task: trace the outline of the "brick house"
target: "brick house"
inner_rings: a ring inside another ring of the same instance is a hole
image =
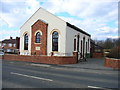
[[[10,39],[6,39],[2,41],[0,41],[0,46],[4,51],[6,53],[18,53],[19,52],[20,38],[18,37],[15,38],[17,39],[13,39],[11,36]]]
[[[42,8],[39,8],[26,22],[22,25],[20,29],[20,55],[33,55],[50,56],[73,56],[73,52],[78,52],[78,57],[84,58],[85,56],[90,54],[90,41],[91,35],[77,27],[65,21],[54,15]]]

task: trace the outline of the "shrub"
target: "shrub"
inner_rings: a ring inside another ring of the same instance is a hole
[[[119,47],[113,48],[107,56],[107,57],[112,58],[120,59],[120,45]]]

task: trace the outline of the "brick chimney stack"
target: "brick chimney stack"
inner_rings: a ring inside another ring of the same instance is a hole
[[[11,39],[12,39],[11,35],[10,38]]]
[[[16,48],[19,49],[20,45],[20,37],[16,37]]]

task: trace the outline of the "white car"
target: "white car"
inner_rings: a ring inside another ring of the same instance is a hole
[[[2,49],[0,49],[0,55],[4,55],[4,50]]]
[[[0,52],[0,55],[4,55],[4,52]]]

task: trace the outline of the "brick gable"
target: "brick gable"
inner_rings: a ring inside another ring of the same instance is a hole
[[[37,21],[31,26],[32,27],[32,38],[31,38],[32,40],[31,40],[31,53],[32,55],[36,54],[36,55],[47,55],[47,27],[48,25],[46,23],[40,20]],[[36,35],[35,34],[37,31],[41,31],[42,35],[41,35],[41,43],[37,43],[35,41],[36,40]],[[38,50],[36,48],[39,48]],[[40,50],[39,50],[40,49]]]

